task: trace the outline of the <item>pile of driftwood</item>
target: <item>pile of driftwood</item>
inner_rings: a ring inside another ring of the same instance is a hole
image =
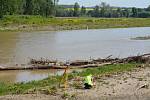
[[[133,62],[138,63],[149,63],[150,61],[150,53],[146,54],[134,56],[129,57],[125,58],[113,58],[113,56],[111,55],[107,57],[102,59],[102,58],[95,59],[85,60],[78,60],[67,62],[60,62],[57,60],[39,59],[41,60],[31,59],[30,64],[37,65],[37,64],[48,65],[55,66],[52,68],[64,68],[64,66],[70,66],[70,68],[81,68],[94,67],[94,66],[96,67],[100,65],[106,64],[110,64],[125,63],[129,63]]]
[[[31,59],[29,63],[25,66],[21,66],[9,67],[4,67],[0,66],[0,70],[17,70],[34,69],[65,69],[67,65],[68,66],[70,67],[68,68],[83,68],[96,67],[110,64],[127,63],[135,62],[136,63],[149,63],[150,61],[150,52],[149,54],[145,54],[141,55],[133,56],[125,58],[113,58],[112,55],[111,55],[107,57],[102,59],[102,58],[86,60],[78,60],[67,62],[61,62],[57,60],[51,60],[42,58],[38,60],[36,59]]]

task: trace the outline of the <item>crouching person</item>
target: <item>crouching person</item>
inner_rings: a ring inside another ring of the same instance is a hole
[[[87,74],[89,75],[85,76],[84,83],[84,88],[87,89],[91,89],[93,86],[93,79],[91,74]]]

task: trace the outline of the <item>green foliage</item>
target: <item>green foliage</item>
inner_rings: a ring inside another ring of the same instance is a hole
[[[34,0],[26,0],[22,3],[24,3],[23,6],[23,10],[24,10],[23,14],[27,15],[31,15],[32,14],[33,6],[33,2],[32,1]]]
[[[87,25],[89,29],[94,29],[111,28],[116,28],[133,27],[149,27],[150,25],[150,19],[148,18],[114,18],[91,18],[87,17],[75,18],[64,18],[44,17],[38,15],[36,16],[27,15],[19,16],[15,15],[7,16],[9,15],[5,16],[0,21],[0,27],[1,25],[0,31],[17,31],[19,30],[15,30],[17,29],[12,30],[11,27],[24,27],[22,26],[29,27],[38,27],[40,28],[44,26],[54,27],[55,30],[60,30],[56,28],[60,27],[63,30],[83,29],[87,29]],[[6,29],[7,27],[7,30]]]
[[[144,12],[146,11],[138,13],[138,17],[143,18],[150,18],[150,12],[146,12],[148,11]]]
[[[135,66],[139,64],[133,64],[135,63],[131,64],[123,64],[111,65],[107,65],[97,68],[90,68],[86,70],[81,73],[80,72],[80,76],[85,76],[89,74],[95,75],[99,75],[110,74],[119,72],[128,71],[132,70],[133,69],[137,67]]]
[[[92,8],[87,8],[83,6],[80,9],[80,5],[77,2],[73,5],[67,5],[61,6],[63,5],[58,5],[59,0],[0,0],[0,19],[1,17],[2,19],[3,15],[39,15],[47,17],[51,16],[64,17],[76,17],[83,16],[90,17],[88,16],[97,17],[105,17],[109,18],[132,17],[141,17],[141,16],[145,18],[150,17],[148,13],[144,13],[146,12],[150,12],[150,6],[149,6],[146,8],[137,8],[135,7],[131,8],[113,7],[109,6],[111,5],[104,3],[106,2],[102,2],[99,6],[95,6],[95,8],[91,7]],[[141,15],[138,15],[139,14]]]
[[[35,88],[33,89],[37,88],[49,86],[57,85],[59,77],[52,77],[48,78],[44,80],[38,81],[34,81],[26,83],[23,83],[9,84],[0,83],[0,95],[3,95],[7,93],[8,95],[8,93],[11,94],[22,94],[27,92],[27,90],[31,89]],[[49,93],[53,93],[57,90],[53,87],[51,89],[50,87],[51,91],[49,89]]]
[[[0,0],[0,18],[2,18],[4,14],[4,0]]]
[[[74,16],[77,17],[78,17],[80,13],[79,10],[80,7],[78,3],[76,2],[74,6]]]
[[[99,6],[95,6],[93,13],[93,17],[100,17],[100,11]]]
[[[64,99],[66,99],[70,97],[71,96],[67,93],[65,91],[61,97]]]
[[[54,8],[54,6],[52,0],[46,0],[44,1],[42,0],[42,1],[41,5],[42,3],[41,10],[42,15],[48,17],[48,16],[52,16]]]
[[[9,88],[7,84],[1,83],[0,84],[0,95],[5,95],[6,92],[8,92],[8,88]]]
[[[110,11],[110,6],[104,2],[103,1],[100,5],[101,10],[100,13],[101,13],[101,17],[106,17],[108,12]]]
[[[133,7],[132,10],[132,17],[137,17],[138,16],[138,12],[137,8]]]
[[[45,17],[55,15],[54,12],[56,8],[55,9],[56,3],[58,1],[54,0],[55,1],[51,0],[0,0],[0,17],[2,17],[2,15],[11,15],[16,14],[31,15],[38,15],[47,16]]]
[[[146,9],[146,11],[150,11],[150,4]]]
[[[81,9],[81,13],[80,14],[81,16],[85,16],[86,14],[86,7],[82,6]]]

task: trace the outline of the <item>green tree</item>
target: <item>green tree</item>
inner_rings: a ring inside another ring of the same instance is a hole
[[[86,14],[86,7],[82,6],[81,9],[81,16],[87,15]]]
[[[150,4],[146,9],[146,11],[150,11]]]
[[[73,17],[74,16],[74,12],[71,8],[68,12],[67,16],[69,17]]]
[[[128,9],[124,9],[122,13],[123,13],[123,17],[127,17],[127,19],[130,15],[130,11]]]
[[[8,15],[12,15],[16,13],[17,9],[17,5],[18,7],[17,2],[19,2],[19,0],[7,0],[7,4],[6,5],[7,9],[7,13]]]
[[[138,15],[139,18],[150,18],[150,12],[146,11],[142,11],[144,12],[140,12]]]
[[[64,17],[66,12],[65,13],[65,9],[64,8],[60,6],[61,7],[57,7],[55,16],[58,17]]]
[[[118,17],[118,14],[116,10],[112,10],[111,15],[111,17],[116,18]]]
[[[39,0],[33,0],[33,7],[32,14],[35,15],[40,15],[40,7],[41,1]]]
[[[53,2],[52,0],[42,0],[40,3],[40,15],[45,16],[46,17],[54,15],[53,14],[54,7]]]
[[[28,15],[32,15],[33,7],[33,0],[24,0],[26,1],[22,3],[24,3],[23,6],[23,12],[24,10],[23,14]]]
[[[4,14],[4,0],[0,0],[0,18],[2,18]]]
[[[123,16],[121,8],[117,8],[117,17],[122,17]]]
[[[53,15],[56,16],[56,12],[58,8],[57,4],[58,5],[59,0],[53,0]]]
[[[110,8],[109,4],[107,4],[104,2],[103,1],[100,5],[101,12],[100,10],[101,17],[106,17],[108,14],[110,10]]]
[[[74,14],[72,14],[76,17],[78,17],[80,13],[79,11],[80,5],[76,2],[74,5]]]
[[[96,6],[95,7],[93,11],[93,17],[100,17],[100,9],[98,5]]]
[[[137,8],[133,7],[132,10],[132,17],[137,17],[138,16],[138,12]]]
[[[53,0],[54,7],[56,7],[58,4],[59,0]]]

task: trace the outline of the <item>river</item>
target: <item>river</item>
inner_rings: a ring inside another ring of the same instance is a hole
[[[102,58],[112,55],[115,57],[125,57],[139,54],[148,53],[150,52],[150,41],[148,40],[133,40],[129,39],[132,38],[142,36],[146,36],[150,35],[150,27],[142,27],[140,28],[124,28],[108,29],[104,29],[82,30],[61,31],[53,32],[32,32],[10,33],[0,33],[0,64],[1,66],[5,65],[22,64],[26,64],[29,60],[31,58],[42,58],[40,57],[51,59],[57,59],[63,61],[73,60],[78,59],[90,59],[90,57],[95,58],[103,57]],[[42,79],[53,73],[56,74],[63,73],[60,71],[7,71],[1,71],[0,74],[0,81],[8,81],[10,80],[15,82],[35,80]]]

